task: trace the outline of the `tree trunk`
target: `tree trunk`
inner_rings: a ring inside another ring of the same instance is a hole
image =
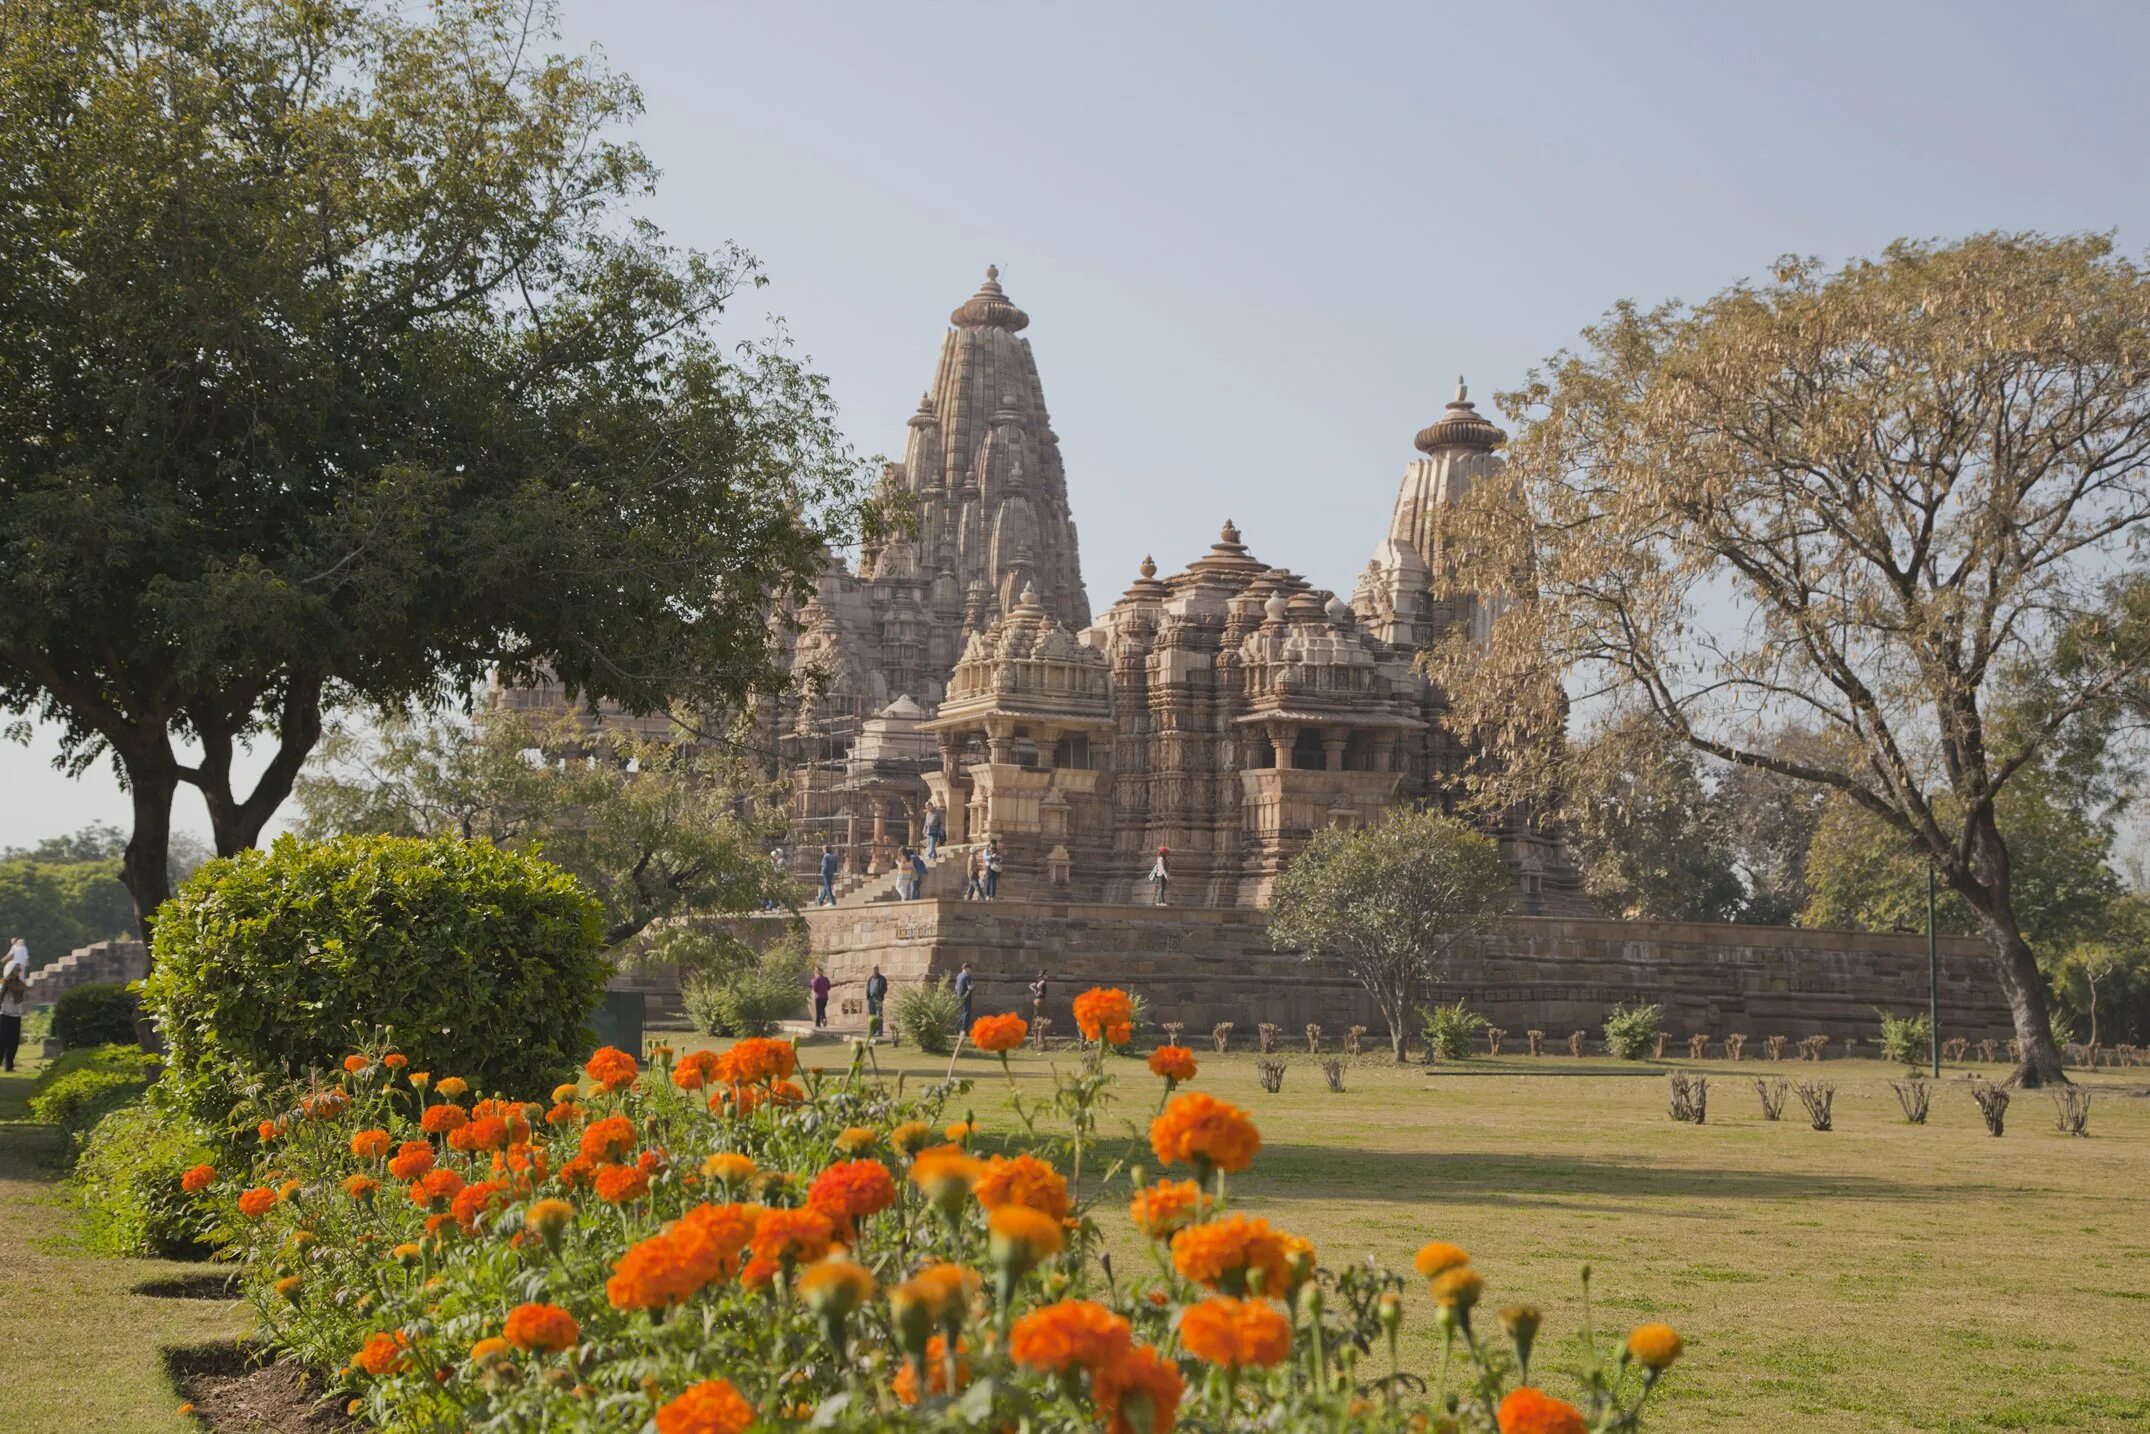
[[[2052,1036],[2046,990],[2034,955],[2012,920],[2003,921],[1988,913],[1981,913],[1987,939],[1994,952],[2001,986],[2009,1005],[2021,1057],[2008,1083],[2025,1088],[2068,1084],[2062,1054]]]
[[[133,899],[138,929],[145,944],[151,941],[155,911],[171,894],[169,874],[169,843],[172,805],[178,783],[176,763],[161,732],[149,751],[119,754],[132,804],[132,832],[123,856],[122,878]]]
[[[236,798],[231,780],[236,724],[228,726],[206,713],[192,714],[205,751],[201,764],[184,777],[202,792],[209,813],[215,850],[218,856],[231,856],[255,846],[267,822],[289,796],[299,772],[323,734],[320,679],[301,672],[288,677],[277,723],[278,748],[246,799]]]

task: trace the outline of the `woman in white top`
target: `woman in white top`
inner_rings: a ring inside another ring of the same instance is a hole
[[[11,1072],[15,1070],[20,1041],[29,970],[28,944],[18,935],[13,940],[4,961],[0,963],[0,1071]]]
[[[1160,906],[1167,904],[1167,889],[1169,878],[1168,863],[1169,847],[1161,845],[1158,849],[1155,861],[1147,878],[1156,886],[1154,904]]]

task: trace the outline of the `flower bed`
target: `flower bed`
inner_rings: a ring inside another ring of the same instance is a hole
[[[352,1413],[394,1430],[608,1430],[703,1434],[762,1426],[1092,1429],[1160,1434],[1180,1421],[1207,1429],[1448,1428],[1512,1433],[1636,1429],[1642,1404],[1681,1346],[1665,1326],[1645,1326],[1584,1374],[1571,1404],[1528,1384],[1538,1311],[1476,1312],[1483,1284],[1460,1249],[1436,1242],[1418,1253],[1419,1297],[1401,1274],[1321,1268],[1311,1245],[1232,1205],[1225,1182],[1258,1158],[1259,1133],[1245,1113],[1198,1090],[1170,1093],[1198,1072],[1184,1048],[1154,1063],[1167,1095],[1148,1135],[1165,1177],[1106,1195],[1079,1182],[1111,1075],[1093,1058],[1020,1113],[1019,1137],[1001,1142],[945,1118],[954,1083],[907,1096],[863,1071],[801,1071],[789,1043],[746,1039],[724,1053],[654,1054],[651,1066],[609,1049],[542,1103],[479,1098],[458,1079],[413,1072],[390,1050],[355,1052],[339,1074],[291,1091],[261,1124],[245,1175],[191,1169],[184,1184],[216,1216],[272,1343],[344,1384]],[[1397,1333],[1415,1305],[1439,1324],[1446,1350],[1434,1380],[1398,1368]],[[1102,1225],[1128,1219],[1154,1257],[1147,1273],[1103,1261]],[[1104,1045],[1124,1036],[1124,996],[1100,991],[1084,1000]],[[991,1016],[974,1039],[1006,1060],[1025,1033]]]

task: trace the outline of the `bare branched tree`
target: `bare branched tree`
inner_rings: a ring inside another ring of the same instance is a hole
[[[1697,307],[1619,307],[1503,404],[1521,423],[1504,486],[1484,485],[1458,513],[1449,558],[1459,584],[1509,594],[1482,645],[1451,644],[1430,659],[1461,724],[1484,735],[1492,758],[1475,777],[1487,801],[1526,800],[1556,765],[1523,753],[1568,698],[1630,703],[1704,754],[1838,792],[1901,834],[1975,912],[2014,1016],[2023,1085],[2065,1081],[2038,967],[2023,931],[1996,799],[2119,705],[2150,669],[2150,632],[2131,565],[2150,519],[2150,277],[2102,238],[1990,235],[1948,245],[1906,243],[1830,274],[1812,260],[1783,260],[1768,284],[1736,287]],[[1810,748],[1790,751],[1767,736],[1788,723],[1820,734]]]

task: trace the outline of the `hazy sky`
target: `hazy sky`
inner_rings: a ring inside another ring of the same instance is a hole
[[[2113,230],[2137,254],[2149,244],[2150,7],[2135,4],[1577,5],[976,5],[563,1],[568,45],[597,47],[643,86],[648,112],[635,133],[665,172],[649,214],[684,245],[738,241],[763,259],[774,283],[748,299],[747,316],[776,311],[832,386],[860,450],[899,453],[905,420],[928,383],[946,317],[994,261],[1023,309],[1065,458],[1093,608],[1109,605],[1149,551],[1168,572],[1201,553],[1229,515],[1258,556],[1345,590],[1378,539],[1415,431],[1438,413],[1460,371],[1481,398],[1509,385],[1618,299],[1700,298],[1794,251],[1833,259],[1872,253],[1897,236],[1954,236],[1982,229]],[[42,741],[0,748],[0,846],[126,815],[108,771],[67,782]],[[179,824],[207,827],[189,793]]]

